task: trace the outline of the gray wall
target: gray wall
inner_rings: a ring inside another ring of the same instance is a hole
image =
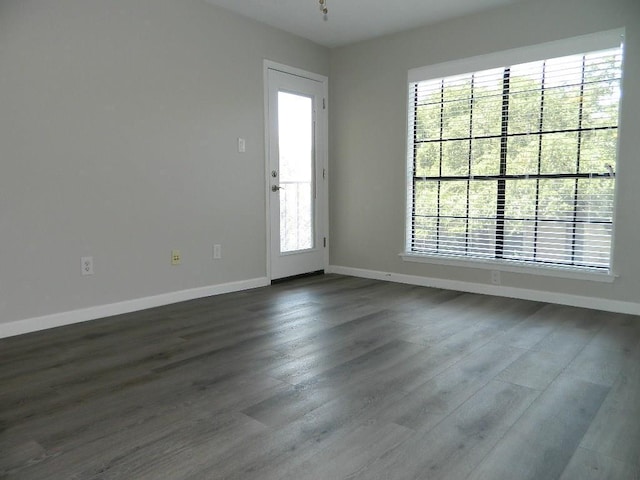
[[[403,250],[406,74],[410,68],[618,27],[627,26],[626,74],[621,122],[616,268],[620,276],[613,285],[504,273],[504,285],[637,302],[640,289],[640,258],[638,254],[640,190],[633,184],[640,175],[640,82],[640,3],[635,0],[536,0],[331,51],[195,0],[1,0],[0,5],[0,323],[183,290],[263,277],[266,273],[262,62],[265,58],[330,76],[331,264],[445,279],[488,283],[488,271],[482,270],[404,263],[397,255]],[[96,275],[80,277],[80,256],[94,255]],[[180,249],[184,258],[179,268],[170,266],[170,250]],[[223,244],[223,260],[211,260],[213,243]],[[236,137],[247,138],[247,154],[236,153]]]
[[[266,276],[264,158],[263,57],[326,75],[329,70],[329,51],[312,43],[236,16],[197,0],[1,0],[0,5],[0,323],[193,288]],[[80,256],[94,255],[95,276],[80,277]],[[170,251],[175,248],[182,250],[182,266],[170,266]],[[212,261],[212,244],[222,244],[223,260]],[[237,136],[247,139],[247,154],[237,154]]]
[[[637,185],[640,173],[640,2],[636,0],[534,0],[440,24],[332,50],[331,60],[330,157],[331,184],[330,189],[331,265],[484,284],[491,283],[488,270],[402,262],[398,255],[404,248],[406,119],[407,70],[412,68],[626,26],[626,66],[621,114],[617,220],[615,243],[615,269],[620,276],[611,284],[510,273],[502,273],[502,284],[506,286],[632,302],[640,302],[640,189]]]

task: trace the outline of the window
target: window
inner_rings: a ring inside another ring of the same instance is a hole
[[[619,101],[621,96],[622,50],[618,31],[616,46],[585,51],[575,50],[588,42],[573,42],[562,56],[546,54],[562,52],[564,48],[539,48],[524,53],[528,61],[466,72],[463,62],[410,71],[409,96],[407,254],[479,259],[528,265],[609,271],[611,264]],[[501,55],[469,61],[474,66],[500,61]],[[508,51],[503,57],[517,57],[520,51]],[[456,73],[443,76],[448,70]]]

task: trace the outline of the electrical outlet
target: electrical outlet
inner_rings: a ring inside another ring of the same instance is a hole
[[[491,270],[491,283],[494,285],[500,285],[501,283],[501,278],[500,271],[493,270],[492,272]]]
[[[172,250],[171,255],[171,264],[174,265],[180,265],[181,261],[181,254],[179,250]]]
[[[216,243],[213,247],[213,258],[216,259],[221,259],[221,245],[217,244]]]
[[[92,275],[94,274],[94,270],[93,257],[91,256],[87,256],[85,257],[81,257],[81,274],[84,276],[88,275]]]

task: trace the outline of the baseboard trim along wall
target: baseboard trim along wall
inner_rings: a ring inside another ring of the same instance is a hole
[[[602,310],[606,311],[636,315],[640,315],[640,303],[620,301],[543,291],[533,290],[503,286],[488,285],[475,283],[385,272],[348,267],[331,265],[326,269],[327,273],[333,273],[371,279],[390,281],[399,283],[467,292],[514,298]]]
[[[266,276],[252,279],[173,292],[114,303],[26,319],[0,324],[0,338],[8,337],[97,319],[200,298],[267,286],[271,283]],[[551,292],[524,289],[512,287],[490,285],[410,275],[332,265],[327,268],[325,272],[371,279],[389,281],[419,286],[429,287],[537,301],[636,315],[640,315],[640,303],[635,303]]]
[[[0,324],[0,338],[8,337],[71,324],[107,317],[190,300],[266,286],[271,283],[267,277],[251,279],[179,291],[92,307],[21,320]]]

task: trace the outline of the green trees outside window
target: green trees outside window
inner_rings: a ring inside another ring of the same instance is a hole
[[[410,118],[409,147],[411,208],[408,253],[487,258],[608,270],[610,266],[617,152],[618,111],[621,94],[622,50],[617,48],[425,81],[410,83],[409,114]]]

